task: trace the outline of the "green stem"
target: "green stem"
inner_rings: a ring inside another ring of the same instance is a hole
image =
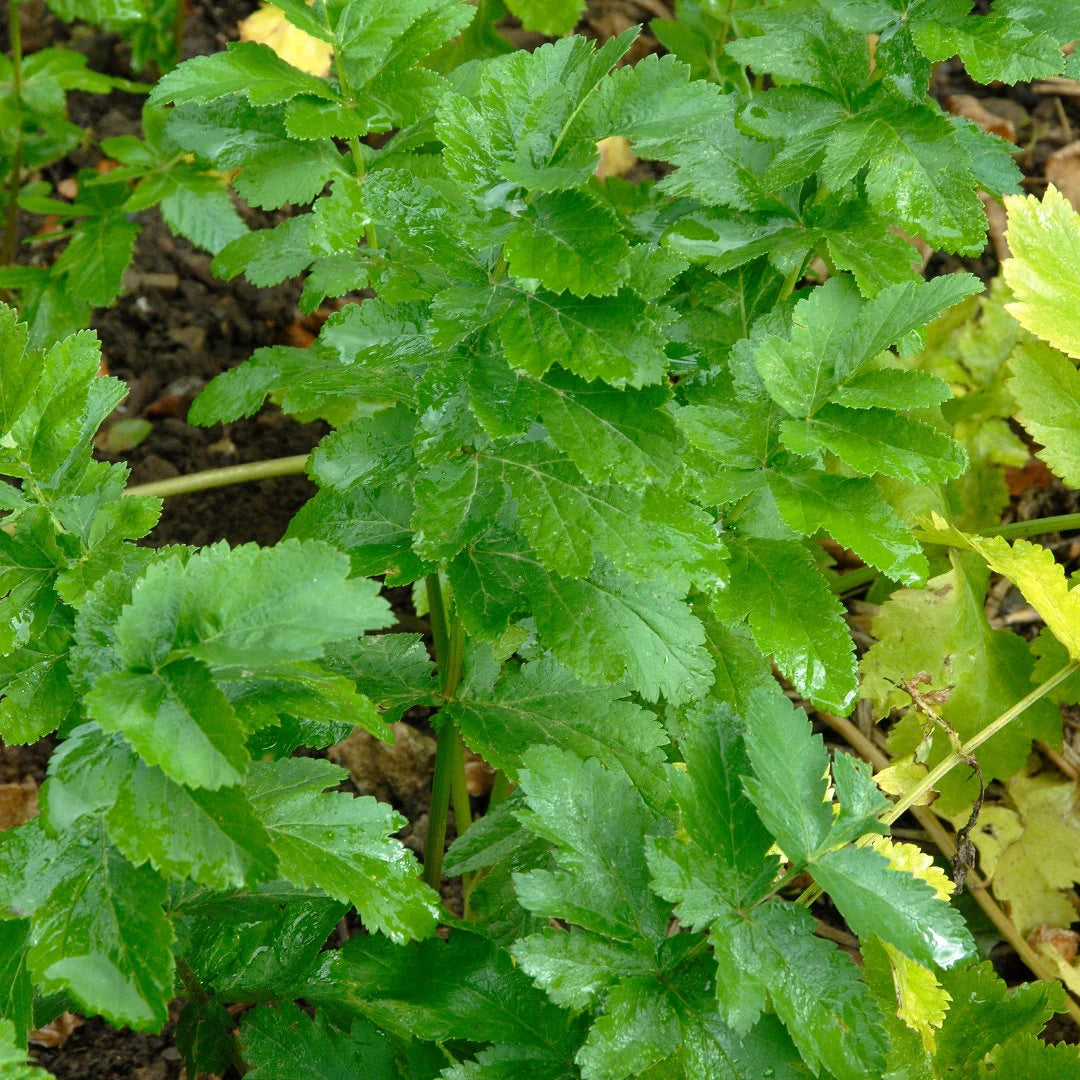
[[[428,828],[424,851],[424,880],[436,890],[440,882],[445,845],[447,821],[452,797],[459,836],[472,822],[464,771],[464,747],[459,733],[449,717],[444,716],[438,736]],[[439,573],[428,574],[425,580],[437,663],[442,675],[441,695],[444,701],[452,701],[460,683],[463,671],[465,638],[463,625],[458,618],[449,618]],[[464,796],[464,809],[459,799]]]
[[[449,719],[445,718],[443,727],[439,734],[436,751],[427,836],[425,842],[423,880],[437,892],[440,884],[450,799],[451,781],[457,733]]]
[[[801,278],[803,273],[803,264],[799,263],[785,278],[777,298],[777,303],[784,301],[790,296],[798,282]]]
[[[1075,513],[1038,518],[990,527],[976,532],[975,536],[1000,537],[1008,540],[1033,536],[1040,536],[1052,533],[1080,529],[1080,514]],[[950,547],[954,546],[953,542],[938,534],[922,530],[916,530],[914,535],[920,542]]]
[[[196,473],[129,487],[125,490],[126,495],[154,496],[163,498],[247,482],[256,481],[304,473],[310,456],[305,454],[207,470]]]
[[[980,531],[979,535],[998,536],[1008,539],[1020,538],[1070,530],[1080,529],[1080,514],[1073,513],[1015,522]]]
[[[449,650],[449,633],[447,616],[439,573],[433,573],[426,576],[425,583],[432,634],[436,658],[441,670],[445,673]]]
[[[877,578],[878,572],[875,568],[868,566],[861,566],[837,576],[830,584],[831,591],[842,594],[853,590],[871,582]]]
[[[10,172],[3,238],[0,244],[0,265],[9,266],[14,258],[17,230],[18,197],[21,183],[23,152],[22,85],[22,48],[19,9],[20,0],[8,0],[8,12],[12,66],[12,120],[15,131],[15,147]]]
[[[498,770],[495,775],[491,791],[489,797],[489,810],[503,802],[510,794],[513,789],[513,785],[504,771]]]
[[[199,981],[190,965],[183,956],[177,956],[175,962],[177,973],[189,999],[198,1007],[204,1008],[210,1003],[210,997]]]
[[[342,95],[349,103],[355,105],[356,100],[351,90],[340,51],[335,48],[334,55],[334,65]],[[366,173],[367,169],[360,146],[359,137],[354,135],[348,139],[351,154],[358,180],[362,180]],[[377,238],[374,224],[370,222],[365,227],[365,240],[369,249],[377,249]],[[332,31],[327,18],[327,29]]]
[[[1024,698],[983,728],[957,749],[945,757],[918,784],[899,800],[882,819],[883,824],[890,825],[909,809],[920,802],[952,768],[971,756],[981,746],[1048,693],[1080,669],[1080,661],[1072,661],[1037,687]]]

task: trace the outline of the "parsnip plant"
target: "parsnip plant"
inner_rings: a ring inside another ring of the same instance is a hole
[[[890,3],[791,3],[717,20],[708,5],[683,5],[684,23],[660,31],[677,55],[619,67],[636,30],[597,45],[579,37],[438,72],[475,10],[454,0],[284,2],[288,18],[335,49],[333,77],[308,76],[253,42],[183,64],[154,88],[151,107],[172,106],[158,137],[233,177],[234,192],[260,208],[313,204],[272,229],[242,234],[218,251],[216,270],[267,285],[306,271],[303,307],[364,288],[374,295],[331,316],[312,348],[270,347],[211,383],[191,412],[203,424],[250,414],[270,395],[288,412],[334,425],[308,463],[319,489],[278,547],[149,551],[131,545],[157,517],[153,500],[123,497],[124,468],[90,462],[87,441],[120,392],[95,376],[94,342],[84,335],[28,356],[10,315],[0,400],[10,533],[2,534],[5,676],[0,735],[12,742],[60,731],[40,819],[0,837],[6,1012],[20,1031],[72,1002],[118,1023],[158,1027],[174,993],[188,999],[177,1036],[191,1072],[221,1072],[238,1052],[258,1080],[301,1070],[392,1078],[838,1077],[1080,1075],[1078,1057],[1034,1038],[1065,997],[1051,984],[1007,992],[976,951],[943,872],[918,850],[886,838],[896,814],[859,761],[827,750],[772,677],[770,657],[799,697],[844,714],[857,694],[854,649],[817,534],[826,533],[894,583],[922,584],[930,566],[905,517],[913,495],[961,477],[967,458],[940,413],[949,384],[904,364],[931,318],[980,288],[968,274],[922,281],[899,226],[948,251],[980,250],[985,226],[977,189],[1016,190],[1008,145],[942,113],[926,94],[931,61],[960,50],[978,77],[1013,79],[1061,71],[1059,44],[1080,28],[1010,3],[977,17],[962,3],[903,11]],[[291,751],[330,744],[359,723],[378,736],[410,705],[431,707],[439,739],[422,883],[390,832],[402,823],[387,807],[330,791],[342,771]],[[416,634],[364,635],[391,622],[373,577],[418,587],[431,619],[434,663]],[[864,968],[822,937],[794,880],[824,890],[862,942]],[[625,136],[656,180],[597,181],[597,140]],[[471,827],[462,742],[501,771],[489,814]],[[450,803],[459,833],[444,869],[463,878],[465,910],[452,915],[436,905]],[[370,933],[323,952],[325,938],[351,903]],[[234,1039],[229,1003],[253,1003]],[[831,272],[820,286],[806,276],[816,254]]]

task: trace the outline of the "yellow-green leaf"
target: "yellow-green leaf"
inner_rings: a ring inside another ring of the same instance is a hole
[[[1074,660],[1080,659],[1080,590],[1069,588],[1063,569],[1049,549],[1025,540],[1018,540],[1011,545],[1002,537],[982,537],[965,533],[951,527],[935,513],[933,523],[939,535],[953,545],[970,549],[982,556],[991,569],[1013,581]]]
[[[1006,196],[1005,201],[1009,221],[1006,237],[1014,256],[1003,264],[1004,278],[1018,299],[1006,308],[1026,329],[1074,357],[1080,358],[1080,325],[1075,317],[1080,305],[1080,217],[1054,185],[1049,185],[1041,202],[1033,196]]]

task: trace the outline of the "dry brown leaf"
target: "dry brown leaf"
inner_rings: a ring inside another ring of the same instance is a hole
[[[27,779],[19,783],[10,783],[0,784],[0,831],[16,827],[27,822],[38,814],[38,786],[32,779]]]
[[[28,1034],[28,1040],[31,1044],[54,1048],[63,1046],[74,1031],[85,1022],[81,1017],[69,1012],[64,1012],[50,1023],[40,1028],[30,1030]]]
[[[470,796],[484,796],[490,794],[494,782],[495,772],[492,767],[471,751],[467,751],[465,765],[466,786]]]
[[[1047,158],[1045,165],[1045,177],[1064,195],[1076,210],[1080,210],[1080,141],[1074,141],[1056,151]]]
[[[362,794],[370,794],[384,801],[408,801],[429,785],[434,762],[436,743],[435,739],[400,721],[391,726],[395,741],[389,746],[359,727],[345,741],[330,748],[328,758],[348,769],[355,784]]]
[[[266,44],[283,60],[301,70],[320,77],[329,76],[333,51],[330,44],[314,38],[291,24],[280,9],[270,4],[265,4],[237,25],[241,40]]]
[[[1049,944],[1067,963],[1071,964],[1075,962],[1080,944],[1080,934],[1074,931],[1046,924],[1041,924],[1033,930],[1026,940],[1034,949],[1043,943]]]
[[[1010,120],[997,115],[989,110],[974,96],[966,94],[948,95],[944,100],[947,110],[953,115],[971,120],[984,130],[1012,142],[1016,141],[1016,127]]]

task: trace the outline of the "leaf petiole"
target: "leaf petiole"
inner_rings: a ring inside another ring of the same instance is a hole
[[[904,813],[919,802],[952,769],[1029,708],[1080,668],[1080,661],[1072,661],[979,731],[969,740],[942,759],[914,788],[901,798],[881,820],[883,824],[891,825]]]

